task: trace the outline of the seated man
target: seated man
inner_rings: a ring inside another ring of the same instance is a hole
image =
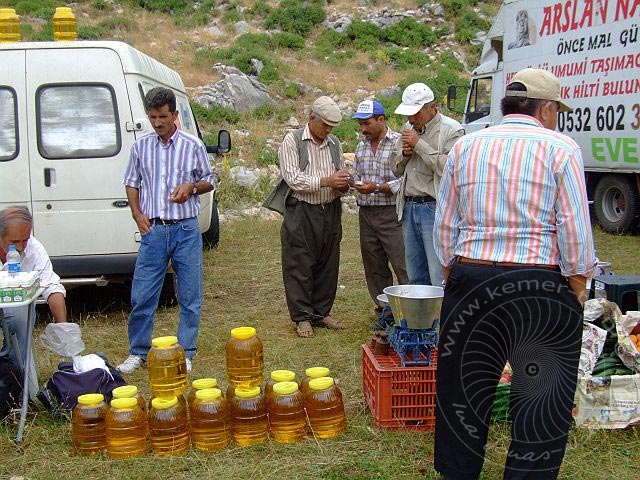
[[[40,283],[44,288],[42,295],[47,302],[55,322],[62,323],[67,321],[67,313],[65,301],[65,289],[60,283],[60,278],[53,270],[48,254],[41,243],[31,235],[33,220],[28,208],[21,206],[12,206],[0,211],[0,267],[4,267],[6,262],[6,255],[9,249],[9,245],[15,245],[17,250],[21,255],[21,271],[38,271],[40,276]],[[33,304],[29,306],[2,309],[10,333],[15,333],[21,353],[23,365],[29,368],[29,374],[32,379],[37,378],[33,354],[27,363],[26,357],[28,308],[33,308]],[[5,354],[10,350],[10,357],[13,363],[18,364],[13,351],[9,349],[9,339],[4,339],[0,355]],[[31,321],[35,321],[34,314]]]

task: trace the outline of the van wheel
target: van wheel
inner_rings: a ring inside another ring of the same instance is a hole
[[[218,207],[217,200],[213,200],[210,226],[209,230],[202,234],[203,248],[208,249],[216,248],[219,243],[220,233],[220,229]]]
[[[637,189],[632,177],[621,175],[607,175],[600,180],[596,186],[594,198],[595,202],[595,212],[599,223],[606,232],[613,233],[630,233],[636,230],[638,218],[640,215],[640,200]]]
[[[177,275],[174,273],[166,273],[163,285],[160,296],[159,302],[159,306],[162,307],[167,308],[178,304],[178,294]]]

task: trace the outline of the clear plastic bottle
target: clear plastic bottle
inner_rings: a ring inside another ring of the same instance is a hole
[[[21,255],[17,250],[15,245],[9,245],[8,250],[6,256],[6,260],[7,268],[9,275],[14,277],[18,275],[21,270],[20,266],[21,260]]]
[[[217,379],[213,378],[200,378],[192,382],[192,387],[187,397],[187,404],[189,409],[190,409],[196,397],[197,390],[217,388]]]
[[[277,442],[282,443],[294,443],[302,440],[306,434],[307,425],[303,394],[299,391],[297,382],[291,381],[276,383],[273,387],[273,394],[268,404],[270,429],[272,438]]]
[[[20,29],[20,21],[14,8],[0,8],[0,42],[19,42],[21,38]]]
[[[186,453],[190,447],[189,427],[186,409],[180,406],[177,396],[168,398],[154,398],[151,407],[148,418],[150,439],[153,452],[160,456],[167,457],[180,455]]]
[[[195,394],[195,399],[191,405],[190,409],[191,427],[191,440],[195,448],[204,451],[218,450],[222,449],[228,445],[230,438],[231,427],[229,407],[220,390],[215,388],[197,390]]]
[[[257,336],[255,328],[251,327],[239,327],[231,330],[231,336],[226,343],[226,359],[227,375],[228,381],[236,387],[244,387],[246,388],[260,386],[264,379],[263,344]]]
[[[147,416],[141,408],[138,399],[133,396],[117,398],[112,399],[110,408],[106,416],[106,425],[107,453],[110,458],[115,459],[121,459],[136,458],[144,455],[147,450],[147,441],[148,429]]]
[[[333,378],[328,377],[314,379],[309,382],[309,392],[305,398],[305,404],[310,427],[315,437],[323,439],[335,437],[343,433],[346,427],[346,420],[342,395],[341,391],[335,386]]]
[[[300,390],[305,397],[309,390],[309,382],[314,379],[319,378],[328,377],[330,374],[330,370],[325,367],[310,367],[305,370],[305,377],[300,385]]]
[[[86,394],[78,397],[78,402],[72,411],[72,440],[75,451],[81,455],[90,455],[98,453],[106,449],[106,430],[105,421],[108,407],[102,394]]]
[[[266,403],[260,391],[260,387],[254,387],[248,388],[236,387],[233,398],[230,401],[231,425],[231,431],[233,439],[241,446],[249,446],[263,443],[268,439],[269,431],[268,412]]]
[[[175,336],[165,336],[152,339],[152,346],[148,354],[147,363],[150,385],[153,396],[158,397],[170,397],[183,394],[188,389],[188,377],[187,373],[185,352]]]
[[[69,7],[57,7],[53,17],[53,25],[54,41],[73,41],[77,40],[77,29],[76,18],[71,8]]]
[[[295,373],[291,371],[287,370],[276,370],[272,371],[268,380],[265,385],[264,392],[265,399],[268,405],[270,400],[273,395],[273,387],[276,383],[285,382],[291,382],[295,381]]]
[[[127,398],[134,398],[137,400],[138,404],[142,411],[146,414],[147,412],[147,406],[144,397],[137,387],[133,385],[124,385],[116,388],[112,391],[112,395],[114,399]]]

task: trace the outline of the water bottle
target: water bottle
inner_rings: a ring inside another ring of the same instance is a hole
[[[295,373],[291,371],[287,370],[275,370],[271,372],[270,377],[265,386],[264,393],[265,399],[268,405],[270,400],[273,396],[273,387],[276,383],[285,382],[291,382],[295,381]]]
[[[233,439],[241,446],[249,446],[263,443],[268,439],[269,429],[267,404],[260,392],[260,387],[245,388],[239,387],[235,387],[234,395],[230,402],[231,424],[231,431]]]
[[[104,396],[101,394],[86,394],[78,396],[78,402],[72,411],[72,441],[75,451],[81,455],[90,455],[98,453],[106,449],[106,430],[105,421],[108,407],[104,401]]]
[[[155,454],[160,456],[167,457],[179,455],[186,453],[190,449],[189,426],[187,416],[186,409],[180,407],[177,396],[169,398],[154,398],[152,402],[152,407],[149,413],[149,433],[152,449]]]
[[[147,450],[147,440],[148,428],[147,417],[141,408],[137,398],[130,396],[129,397],[115,398],[112,400],[110,408],[106,416],[106,427],[107,453],[110,459],[123,459],[136,458],[144,455]]]
[[[268,404],[270,429],[274,441],[281,443],[294,443],[302,440],[306,434],[307,426],[303,395],[299,390],[296,382],[290,381],[276,383],[273,387],[272,396]]]
[[[0,42],[19,42],[21,38],[20,29],[20,23],[19,19],[14,8],[0,8]]]
[[[226,353],[226,364],[228,381],[236,387],[242,387],[247,388],[258,387],[262,384],[264,377],[263,346],[259,338],[257,337],[255,328],[251,327],[239,327],[231,330],[231,336],[226,343],[225,347]]]
[[[198,390],[217,388],[217,379],[213,378],[200,378],[192,382],[192,388],[189,393],[187,397],[187,404],[190,409],[196,397],[196,394]]]
[[[176,336],[165,336],[152,339],[152,346],[148,353],[147,366],[152,394],[156,397],[170,397],[180,395],[184,393],[188,387],[188,379],[185,353]]]
[[[335,386],[333,378],[329,377],[316,378],[309,382],[309,391],[305,398],[305,404],[311,430],[315,437],[322,439],[336,437],[344,432],[346,425],[346,420],[342,395],[340,390]]]
[[[9,248],[6,257],[7,268],[9,275],[15,277],[20,271],[20,266],[21,258],[20,254],[17,250],[15,245],[9,245]]]
[[[147,410],[146,403],[143,395],[139,391],[137,387],[133,385],[124,385],[116,388],[112,391],[112,395],[114,399],[127,398],[135,398],[141,410],[146,414]]]
[[[77,29],[76,18],[71,8],[67,7],[57,7],[53,17],[53,25],[54,41],[73,41],[77,40]]]
[[[228,404],[222,395],[222,392],[216,388],[197,390],[190,410],[191,424],[191,434],[192,444],[199,450],[205,451],[220,450],[228,445],[230,438],[230,415]]]
[[[325,367],[310,367],[305,370],[305,377],[300,385],[300,389],[304,397],[308,394],[309,390],[309,382],[314,379],[319,378],[328,377],[330,373],[329,369]]]

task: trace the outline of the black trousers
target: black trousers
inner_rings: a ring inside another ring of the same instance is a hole
[[[507,360],[513,369],[509,410],[512,421],[512,440],[508,451],[504,479],[556,479],[563,459],[571,420],[582,334],[582,309],[576,297],[569,288],[567,280],[557,270],[531,267],[503,267],[456,264],[446,284],[441,314],[436,393],[435,468],[448,479],[477,479],[482,469],[491,411],[497,384]]]
[[[339,198],[328,204],[314,205],[300,201],[293,205],[287,204],[281,229],[282,262],[283,278],[287,303],[291,318],[295,322],[320,320],[329,314],[335,299],[337,288],[340,252],[340,243],[342,236],[341,216],[342,212],[341,202]]]

